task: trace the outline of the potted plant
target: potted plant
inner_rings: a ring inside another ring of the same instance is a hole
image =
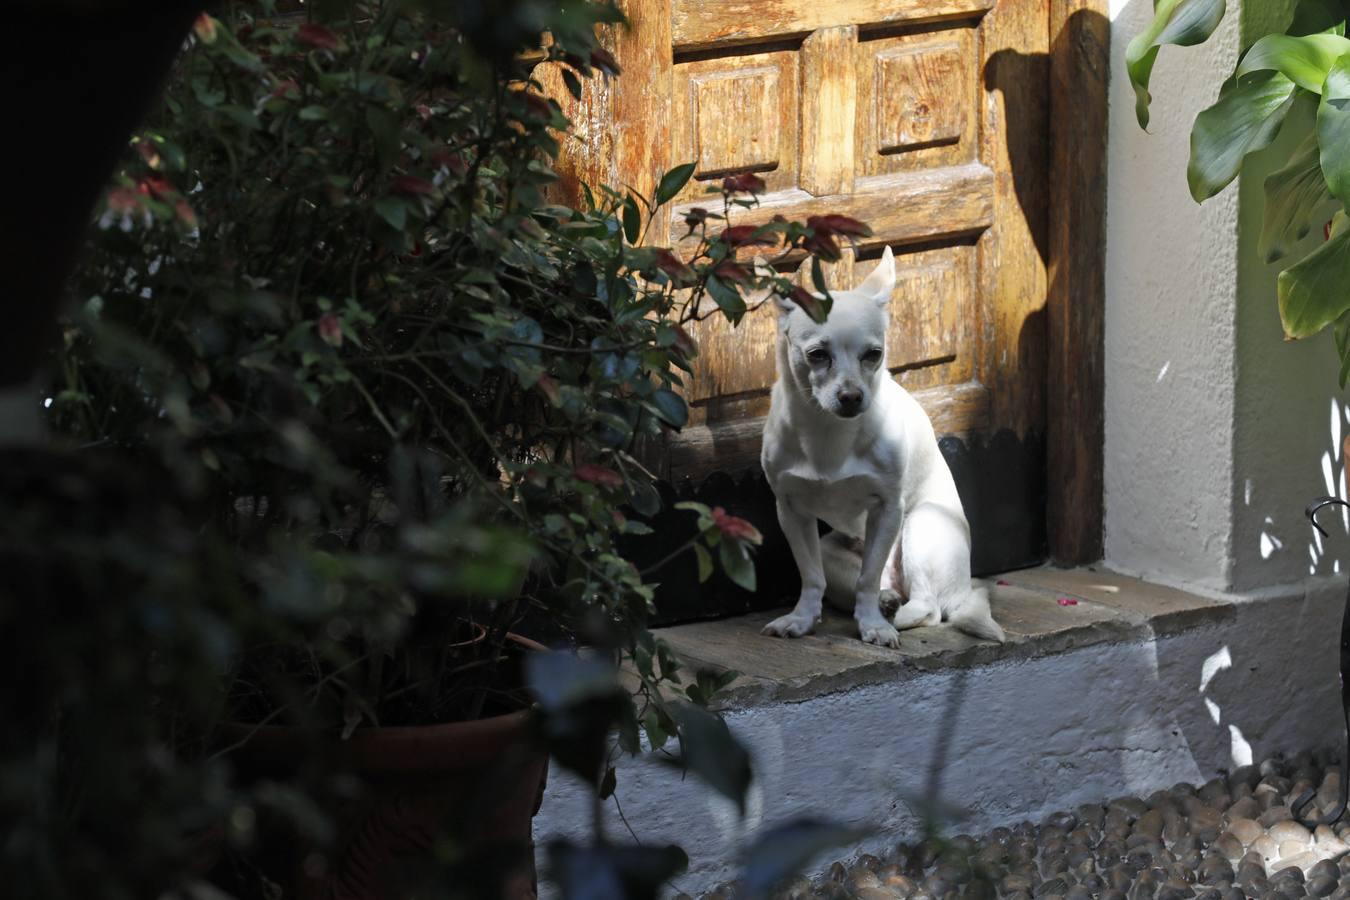
[[[258,789],[224,829],[232,847],[275,850],[282,841],[260,838],[272,807],[311,827],[280,866],[242,864],[240,880],[292,880],[324,895],[377,896],[396,880],[431,874],[488,848],[524,850],[545,767],[521,674],[522,626],[549,642],[585,643],[608,658],[630,660],[636,685],[603,720],[617,725],[617,747],[638,753],[642,730],[657,749],[682,726],[670,690],[703,704],[726,679],[703,675],[684,685],[678,662],[646,628],[653,587],[615,545],[646,536],[639,517],[656,511],[660,498],[632,450],[637,440],[686,423],[680,377],[697,351],[684,328],[710,296],[718,313],[738,321],[750,296],[792,292],[823,317],[829,304],[818,262],[812,272],[825,300],[745,257],[757,251],[838,259],[837,234],[859,234],[861,224],[840,217],[723,228],[764,186],[754,175],[725,179],[710,209],[690,213],[687,255],[641,244],[646,225],[692,176],[692,163],[666,173],[652,198],[597,185],[583,210],[551,205],[544,196],[565,118],[529,75],[541,58],[566,68],[570,78],[619,75],[595,30],[621,18],[609,3],[510,3],[489,18],[480,4],[344,3],[287,14],[269,0],[241,1],[199,18],[158,107],[135,138],[99,213],[73,290],[79,307],[66,327],[49,413],[54,430],[76,444],[156,462],[185,493],[192,529],[219,542],[260,622],[233,635],[208,756],[230,762]],[[691,551],[705,576],[715,555],[739,583],[753,588],[753,526],[695,504]],[[565,735],[542,727],[554,751],[605,790],[613,775],[602,754],[567,752]],[[521,853],[489,872],[528,894],[533,864]],[[501,776],[492,788],[485,770],[461,767],[478,759]]]

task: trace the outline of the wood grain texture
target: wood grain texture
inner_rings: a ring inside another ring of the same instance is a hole
[[[854,188],[855,152],[854,143],[855,115],[858,99],[856,60],[857,26],[848,25],[821,29],[807,38],[802,47],[801,160],[801,188],[815,196],[850,193]]]
[[[721,203],[719,198],[710,198],[706,192],[725,175],[737,172],[758,172],[771,193],[797,187],[799,154],[798,140],[800,92],[799,55],[794,51],[774,51],[674,64],[672,76],[673,94],[670,105],[672,156],[678,162],[697,162],[694,176],[677,197],[676,202]]]
[[[632,187],[650,198],[662,174],[673,165],[670,109],[673,91],[671,40],[671,0],[618,0],[617,4],[629,19],[630,27],[606,29],[601,38],[619,64],[623,74],[617,78],[596,77],[584,81],[581,100],[574,100],[562,83],[561,74],[553,64],[538,65],[533,74],[550,96],[557,100],[575,127],[564,139],[555,167],[560,179],[550,190],[550,196],[559,202],[581,205],[581,185],[609,185],[618,189]],[[658,216],[645,242],[659,245],[666,243],[668,221]]]
[[[977,159],[978,85],[979,73],[976,28],[958,27],[930,33],[904,34],[860,43],[856,48],[857,66],[867,101],[860,106],[856,128],[859,174],[866,176],[951,166]]]
[[[682,51],[737,45],[778,37],[808,34],[823,28],[842,26],[876,26],[933,22],[949,19],[973,17],[993,7],[995,0],[828,0],[717,0],[675,0],[673,7],[673,36],[676,49]]]
[[[1051,166],[1056,175],[1050,188],[1048,332],[1048,535],[1052,560],[1066,566],[1098,560],[1102,555],[1103,377],[1104,270],[1109,23],[1106,0],[1052,0],[1051,29],[1055,36],[1051,57]]]
[[[691,478],[696,481],[716,471],[733,472],[757,466],[767,406],[767,396],[759,416],[743,416],[711,424],[689,426],[669,439],[662,475],[669,479]],[[929,415],[937,432],[944,435],[959,435],[986,430],[989,424],[989,392],[976,382],[921,390],[912,393]]]
[[[800,189],[767,195],[757,207],[733,212],[731,224],[763,224],[778,214],[799,219],[832,213],[850,216],[870,224],[874,237],[859,242],[862,249],[978,233],[994,222],[995,172],[978,163],[946,169],[856,180],[854,193],[816,197]],[[670,222],[681,222],[686,206],[672,209]]]
[[[995,222],[978,243],[983,314],[977,339],[980,346],[979,380],[991,389],[991,427],[1021,436],[1034,432],[1045,433],[1045,328],[1046,268],[1044,250],[1048,188],[1048,65],[1048,24],[1044,2],[1000,2],[981,22],[983,96],[980,158],[998,174],[994,193]]]

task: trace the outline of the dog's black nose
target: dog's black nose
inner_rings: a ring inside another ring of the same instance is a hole
[[[861,390],[847,390],[838,392],[837,400],[841,414],[847,416],[855,415],[860,411],[863,399],[863,394]]]

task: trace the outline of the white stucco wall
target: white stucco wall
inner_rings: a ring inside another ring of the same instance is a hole
[[[1135,122],[1132,90],[1123,71],[1125,46],[1152,14],[1151,0],[1113,0],[1108,175],[1105,352],[1105,556],[1114,567],[1158,581],[1240,592],[1293,583],[1310,574],[1345,573],[1350,517],[1345,515],[1327,543],[1311,531],[1302,514],[1308,501],[1321,493],[1345,494],[1345,463],[1341,443],[1350,430],[1350,413],[1337,383],[1337,363],[1329,333],[1299,344],[1283,342],[1275,300],[1276,266],[1267,266],[1255,255],[1263,207],[1262,186],[1265,175],[1280,163],[1296,139],[1288,134],[1270,151],[1252,158],[1241,181],[1201,206],[1191,201],[1184,178],[1193,115],[1214,101],[1222,76],[1231,71],[1239,46],[1287,20],[1289,5],[1281,0],[1259,4],[1230,3],[1227,20],[1206,46],[1163,49],[1153,74],[1152,120],[1147,134]],[[1316,229],[1304,247],[1321,239]]]
[[[1152,117],[1148,134],[1137,126],[1132,89],[1122,70],[1126,44],[1152,17],[1152,0],[1111,0],[1112,21],[1106,257],[1104,490],[1106,559],[1119,569],[1153,579],[1222,589],[1229,585],[1232,547],[1233,422],[1235,403],[1237,196],[1233,190],[1200,206],[1189,197],[1185,176],[1191,122],[1217,95],[1221,74],[1232,70],[1238,47],[1238,17],[1231,15],[1207,45],[1182,51],[1164,47],[1153,73]],[[1214,77],[1187,77],[1186,73],[1213,73]]]
[[[815,869],[859,852],[879,853],[920,833],[920,822],[904,798],[921,795],[944,717],[954,700],[959,701],[953,744],[946,755],[941,800],[970,811],[948,831],[974,833],[1125,794],[1144,795],[1182,780],[1196,784],[1228,769],[1280,753],[1339,746],[1341,724],[1336,677],[1339,648],[1325,636],[1338,630],[1345,587],[1339,579],[1322,579],[1290,595],[1239,602],[1234,618],[1158,640],[1093,645],[1068,653],[978,667],[917,671],[905,679],[794,703],[778,703],[728,713],[728,725],[753,751],[756,775],[747,820],[740,823],[733,807],[694,779],[649,761],[627,759],[619,765],[616,798],[605,806],[608,834],[616,843],[679,844],[690,856],[690,869],[675,885],[693,896],[735,876],[738,850],[755,831],[806,814],[880,829],[864,844],[822,856]],[[588,843],[591,803],[586,787],[555,767],[534,831],[543,872],[545,846],[554,837]],[[617,816],[620,808],[635,834]]]

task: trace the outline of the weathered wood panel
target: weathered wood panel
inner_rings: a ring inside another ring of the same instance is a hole
[[[682,51],[715,47],[727,47],[771,38],[807,34],[819,29],[840,26],[880,26],[903,23],[908,25],[975,16],[993,7],[995,0],[828,0],[693,0],[676,0],[673,9],[673,38],[677,49]]]
[[[1103,349],[1107,109],[1110,28],[1105,0],[1055,0],[1051,4],[1051,28],[1055,36],[1051,58],[1051,167],[1056,174],[1050,187],[1048,331],[1048,533],[1051,556],[1058,564],[1075,565],[1099,559],[1102,553]]]

